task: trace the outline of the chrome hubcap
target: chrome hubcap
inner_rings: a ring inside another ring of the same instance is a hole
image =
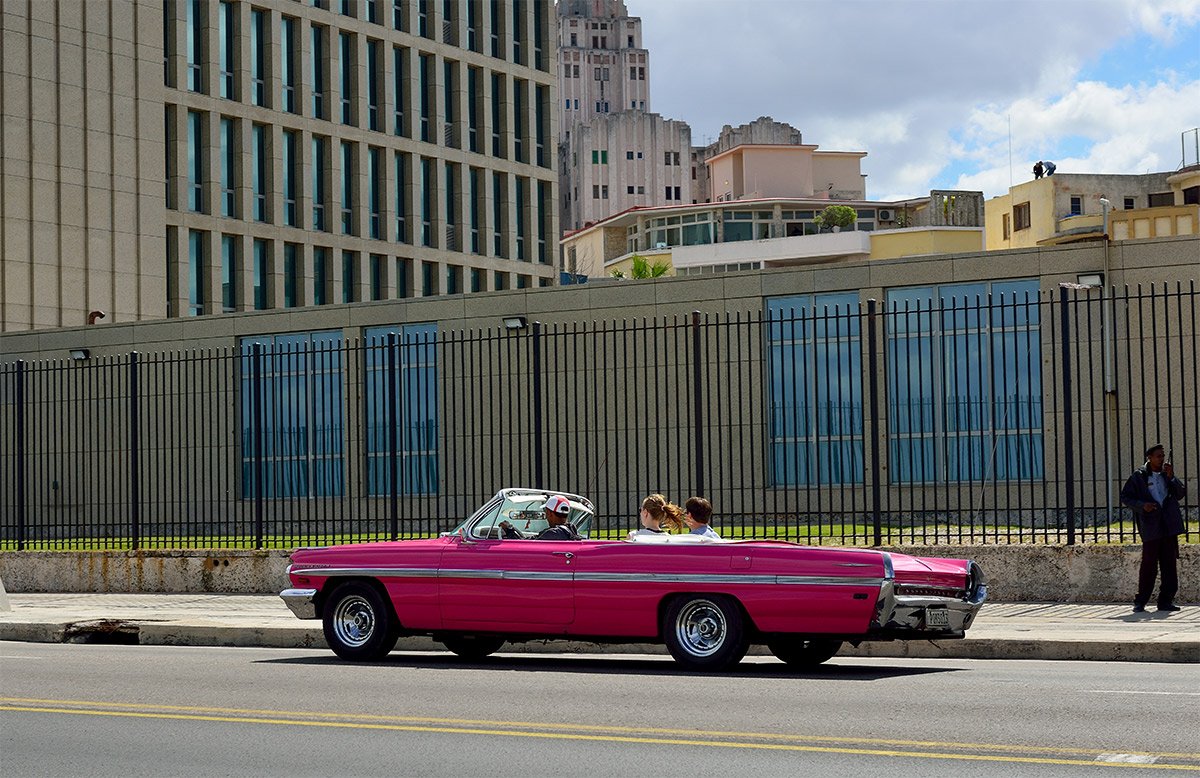
[[[678,642],[690,653],[697,656],[708,656],[719,650],[724,642],[727,630],[724,614],[716,604],[707,600],[697,600],[687,604],[678,615],[675,626]]]
[[[375,630],[376,616],[369,602],[360,596],[355,595],[342,599],[336,607],[333,620],[334,631],[340,641],[347,646],[360,647],[369,641]]]

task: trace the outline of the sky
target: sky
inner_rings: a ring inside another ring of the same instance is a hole
[[[934,188],[982,190],[989,199],[1030,178],[1035,160],[1054,160],[1059,172],[1126,174],[1173,171],[1185,162],[1180,135],[1200,126],[1200,0],[700,0],[625,0],[630,15],[642,17],[643,45],[650,51],[650,110],[691,124],[693,146],[713,141],[724,124],[740,125],[765,115],[798,127],[805,142],[827,150],[869,152],[862,164],[869,199],[890,200],[926,195]],[[1196,164],[1195,135],[1186,134],[1186,163]]]

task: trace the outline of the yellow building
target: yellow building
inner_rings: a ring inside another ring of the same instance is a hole
[[[562,241],[566,273],[594,277],[631,274],[633,257],[645,257],[651,264],[666,263],[669,275],[695,275],[798,265],[978,251],[983,248],[982,195],[977,192],[935,191],[928,197],[899,202],[841,201],[807,198],[764,198],[699,204],[628,209],[584,229],[566,234]],[[822,209],[831,204],[847,205],[855,209],[859,220],[849,230],[823,231],[816,220]]]
[[[1200,234],[1200,165],[1173,172],[1136,175],[1055,174],[1016,185],[1007,193],[985,202],[986,248],[990,250],[1033,247],[1104,238],[1106,216],[1108,221],[1108,235],[1114,240]]]

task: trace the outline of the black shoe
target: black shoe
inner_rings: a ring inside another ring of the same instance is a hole
[[[1135,603],[1132,608],[1133,612],[1138,613],[1145,612],[1145,606],[1141,604]]]
[[[1159,605],[1157,609],[1159,611],[1180,611],[1181,607],[1173,603],[1169,603],[1165,605]]]

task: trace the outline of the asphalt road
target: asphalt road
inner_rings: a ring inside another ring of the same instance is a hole
[[[344,664],[327,651],[0,643],[0,773],[4,776],[331,775],[514,775],[922,775],[1090,775],[1173,768],[1200,773],[1200,666],[1130,663],[885,659],[837,659],[810,673],[796,673],[771,658],[751,658],[733,673],[699,676],[681,672],[666,657],[502,654],[485,663],[466,664],[447,654],[393,654],[384,665]]]

